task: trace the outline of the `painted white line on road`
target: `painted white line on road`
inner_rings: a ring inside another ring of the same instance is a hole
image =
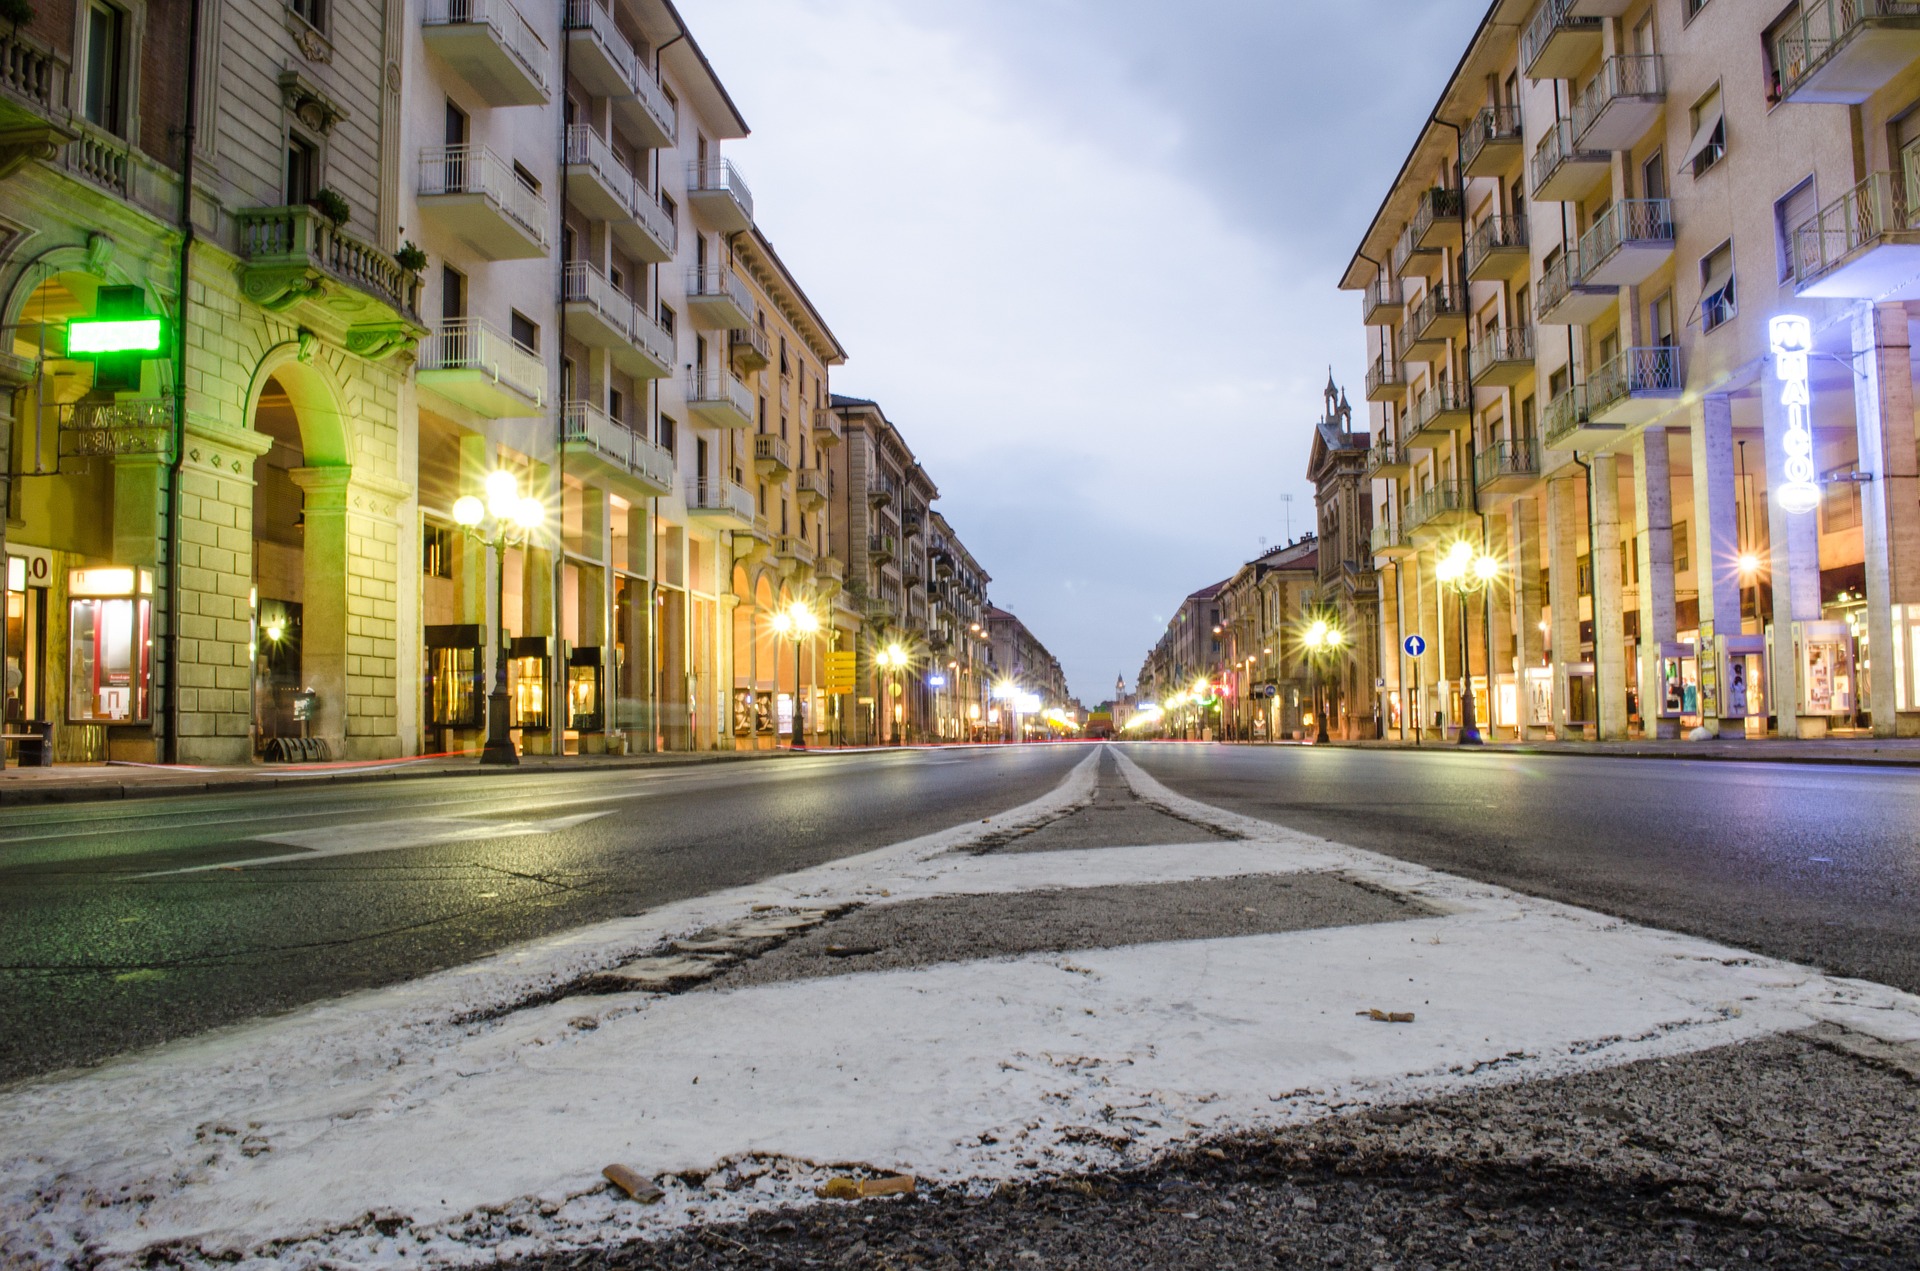
[[[557,833],[613,814],[608,810],[537,820],[492,820],[433,817],[364,823],[256,836],[251,840],[297,847],[300,851],[152,872],[133,876],[146,879],[297,861],[301,862],[417,847]]]

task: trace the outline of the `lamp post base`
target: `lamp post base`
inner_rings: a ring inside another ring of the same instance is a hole
[[[497,690],[489,695],[488,734],[480,758],[480,764],[487,765],[518,766],[520,759],[507,728],[507,693],[503,690]]]

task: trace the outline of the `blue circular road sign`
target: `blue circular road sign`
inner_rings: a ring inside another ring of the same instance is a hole
[[[1418,657],[1422,655],[1426,647],[1426,642],[1422,636],[1417,634],[1410,634],[1403,640],[1403,649],[1409,657]]]

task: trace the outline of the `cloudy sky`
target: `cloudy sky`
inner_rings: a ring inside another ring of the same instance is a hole
[[[1073,691],[1089,704],[1109,696],[1117,673],[1131,681],[1180,599],[1263,550],[1312,528],[1311,491],[1301,475],[1329,364],[1361,413],[1364,352],[1356,299],[1334,284],[1486,4],[1479,0],[746,0],[682,0],[683,13],[755,132],[729,149],[754,193],[759,221],[851,353],[834,389],[880,401],[941,487],[940,507],[993,578],[993,600],[1018,613],[1064,663]]]

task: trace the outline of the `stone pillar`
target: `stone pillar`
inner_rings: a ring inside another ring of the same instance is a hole
[[[1551,657],[1554,679],[1552,726],[1555,737],[1563,740],[1584,738],[1585,725],[1570,719],[1571,701],[1568,667],[1580,660],[1578,568],[1577,564],[1579,537],[1583,520],[1578,479],[1570,475],[1547,482],[1548,591],[1552,617]]]
[[[1698,594],[1702,662],[1713,656],[1716,637],[1742,633],[1740,593],[1739,543],[1731,399],[1722,393],[1706,397],[1689,435],[1693,486],[1692,554]],[[1708,695],[1703,674],[1703,727],[1716,736],[1730,738],[1745,736],[1743,718],[1721,718],[1716,714],[1725,692],[1718,673],[1713,678],[1714,694]]]
[[[455,600],[459,622],[482,624],[485,641],[484,657],[487,670],[487,687],[491,688],[500,628],[500,617],[495,613],[490,561],[491,547],[462,533],[455,538]],[[485,478],[491,467],[493,445],[485,436],[464,433],[459,440],[459,480],[457,495],[471,494],[483,498]]]
[[[1623,621],[1623,586],[1620,549],[1621,541],[1617,456],[1597,453],[1592,457],[1593,537],[1590,547],[1593,587],[1593,610],[1597,711],[1600,740],[1615,740],[1627,737],[1626,674]]]
[[[307,735],[324,739],[334,757],[345,757],[348,723],[354,707],[349,692],[349,655],[356,660],[372,650],[363,635],[349,636],[349,561],[348,522],[351,469],[344,466],[298,468],[289,474],[304,494],[305,531],[303,535],[301,604],[302,608],[301,674],[304,686],[319,694],[315,716],[308,722]]]
[[[1445,700],[1444,683],[1446,662],[1443,657],[1446,630],[1440,615],[1439,587],[1433,572],[1433,554],[1423,550],[1406,558],[1416,595],[1418,620],[1415,628],[1426,642],[1425,651],[1417,661],[1421,698],[1418,726],[1421,736],[1444,741],[1444,727],[1434,724],[1436,709],[1444,709]]]
[[[1764,568],[1770,577],[1772,593],[1772,636],[1769,657],[1771,698],[1780,737],[1823,737],[1827,731],[1827,717],[1801,717],[1797,712],[1803,696],[1792,628],[1796,621],[1818,620],[1820,613],[1820,591],[1817,513],[1788,514],[1774,495],[1784,483],[1784,438],[1788,428],[1788,410],[1781,400],[1781,386],[1770,360],[1761,380],[1760,397],[1765,442],[1766,482],[1770,548]]]
[[[548,729],[544,734],[528,727],[521,730],[522,749],[527,753],[560,754],[564,749],[565,710],[564,693],[564,657],[557,625],[554,544],[560,532],[550,514],[547,526],[536,533],[522,551],[522,634],[546,638],[549,663],[546,692]],[[545,464],[530,464],[525,483],[529,492],[545,501],[550,509],[560,505],[551,467]]]
[[[1677,638],[1673,557],[1672,496],[1668,434],[1665,428],[1649,427],[1634,438],[1634,475],[1637,522],[1635,541],[1639,578],[1639,700],[1645,736],[1663,739],[1678,738],[1679,720],[1659,718],[1663,689],[1660,666],[1660,646]]]
[[[1552,737],[1551,726],[1530,723],[1530,703],[1527,671],[1543,665],[1546,640],[1540,624],[1544,620],[1539,503],[1531,492],[1513,500],[1508,519],[1508,550],[1512,623],[1516,639],[1516,736],[1530,741]]]
[[[1523,703],[1514,653],[1516,646],[1512,593],[1511,557],[1506,549],[1511,540],[1510,523],[1506,514],[1489,514],[1487,518],[1486,549],[1503,563],[1502,578],[1487,590],[1481,605],[1489,654],[1488,679],[1489,690],[1487,723],[1492,731],[1489,735],[1521,736],[1519,714]],[[1499,689],[1502,678],[1515,687],[1511,707],[1503,702]]]
[[[1854,314],[1852,333],[1856,367],[1855,408],[1860,470],[1873,478],[1862,489],[1869,653],[1872,661],[1868,700],[1875,736],[1920,736],[1920,667],[1916,667],[1914,632],[1920,629],[1920,515],[1920,457],[1917,453],[1907,314],[1902,304],[1863,306]]]

